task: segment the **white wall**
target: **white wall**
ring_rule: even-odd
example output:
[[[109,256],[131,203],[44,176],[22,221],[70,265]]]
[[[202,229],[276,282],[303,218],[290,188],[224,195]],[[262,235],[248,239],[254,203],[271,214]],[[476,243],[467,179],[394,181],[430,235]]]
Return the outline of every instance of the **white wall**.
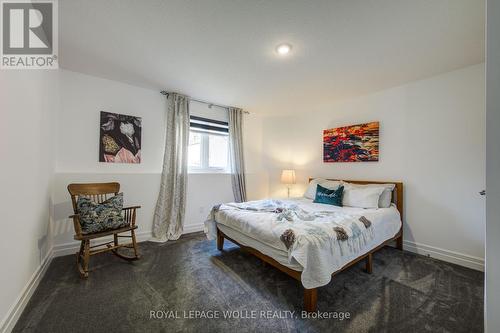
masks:
[[[0,261],[2,265],[0,277],[0,332],[16,320],[17,303],[22,292],[29,289],[29,283],[39,272],[39,268],[47,256],[51,247],[49,228],[51,194],[51,184],[53,172],[54,148],[55,111],[57,107],[57,71],[9,71],[3,70],[0,74],[0,148],[1,163],[0,182],[1,186],[0,197],[2,236],[0,242]]]
[[[247,192],[247,200],[252,200],[261,199],[267,197],[269,192],[268,188],[269,184],[268,171],[265,167],[264,163],[265,157],[263,152],[266,148],[264,141],[263,122],[266,120],[261,116],[253,113],[245,116],[243,124],[243,141],[244,153],[245,169]]]
[[[54,199],[54,241],[57,251],[63,244],[74,243],[72,223],[66,217],[73,213],[66,186],[72,182],[92,182],[117,181],[121,183],[124,194],[125,205],[141,205],[142,209],[138,211],[138,233],[147,234],[151,232],[152,218],[158,192],[164,148],[165,108],[165,99],[159,92],[64,70],[60,74],[60,107],[58,111],[57,142],[57,150],[55,168]],[[100,111],[105,111],[143,117],[141,164],[116,164],[99,162],[99,131]]]
[[[117,181],[121,183],[125,198],[125,204],[137,204],[142,206],[138,213],[139,234],[146,236],[151,232],[153,216],[158,193],[162,168],[164,145],[166,100],[158,91],[145,89],[117,82],[64,70],[61,73],[61,106],[58,113],[57,150],[54,192],[55,203],[54,210],[55,218],[54,229],[56,250],[63,251],[74,244],[72,239],[73,231],[72,225],[66,217],[71,214],[72,210],[66,187],[70,182],[88,182]],[[139,116],[142,116],[142,160],[140,164],[114,164],[98,162],[99,114],[100,110]],[[230,174],[190,174],[188,178],[185,232],[201,230],[202,224],[212,206],[218,203],[233,201]],[[260,183],[262,178],[254,175],[261,171],[260,148],[261,141],[246,137],[249,149],[245,149],[248,165],[249,178],[259,180],[250,183],[249,196],[254,198],[262,194],[261,188],[267,185]],[[245,120],[245,131],[255,133],[261,131],[261,119],[255,115],[248,115]],[[199,112],[207,111],[208,107],[192,102],[192,108]]]
[[[60,94],[61,104],[58,114],[59,121],[57,134],[58,140],[56,166],[56,173],[128,173],[160,173],[163,158],[165,115],[166,102],[165,97],[158,92],[125,84],[68,71],[62,70],[60,76]],[[138,116],[142,117],[142,160],[140,164],[98,163],[99,149],[100,111],[104,111]]]
[[[485,293],[486,297],[485,304],[485,326],[487,332],[500,332],[500,267],[499,263],[500,245],[500,153],[499,145],[500,141],[500,133],[499,129],[500,121],[500,11],[500,5],[498,1],[488,1],[487,6],[487,88],[486,96],[487,114],[486,136],[487,140],[486,149],[486,189],[487,193],[486,204],[486,278]]]
[[[484,239],[485,217],[484,198],[477,193],[485,187],[485,147],[484,65],[480,64],[445,74],[354,99],[326,106],[317,105],[311,100],[309,113],[301,116],[267,118],[264,123],[264,151],[270,179],[269,192],[271,196],[285,196],[286,188],[279,183],[280,170],[284,168],[296,169],[299,184],[291,191],[295,195],[302,195],[309,176],[315,176],[352,179],[403,181],[405,186],[405,219],[404,238],[408,249],[418,250],[455,262],[471,261],[471,267],[481,268],[484,256]],[[361,163],[322,163],[322,131],[329,128],[380,120],[380,161]],[[446,258],[449,254],[456,258]]]

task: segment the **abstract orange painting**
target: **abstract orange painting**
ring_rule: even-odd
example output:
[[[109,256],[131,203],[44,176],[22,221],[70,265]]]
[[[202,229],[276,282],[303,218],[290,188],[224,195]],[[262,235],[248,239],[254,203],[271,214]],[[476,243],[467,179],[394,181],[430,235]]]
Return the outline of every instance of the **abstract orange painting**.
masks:
[[[354,162],[379,161],[379,122],[372,122],[368,123],[341,127],[332,129],[324,130],[323,135],[323,158],[324,162]]]

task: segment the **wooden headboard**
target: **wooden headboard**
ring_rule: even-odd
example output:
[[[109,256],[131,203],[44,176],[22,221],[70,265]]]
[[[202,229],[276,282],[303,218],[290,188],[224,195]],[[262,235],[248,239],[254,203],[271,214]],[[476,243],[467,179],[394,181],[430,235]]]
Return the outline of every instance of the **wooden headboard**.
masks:
[[[400,214],[402,222],[403,220],[403,182],[385,181],[369,181],[351,180],[341,179],[344,181],[350,183],[358,184],[362,185],[371,184],[394,184],[395,187],[392,193],[392,201],[396,206]],[[322,178],[324,179],[334,181],[340,181],[340,179]],[[309,177],[309,182],[316,178]],[[318,178],[320,177],[315,177]]]

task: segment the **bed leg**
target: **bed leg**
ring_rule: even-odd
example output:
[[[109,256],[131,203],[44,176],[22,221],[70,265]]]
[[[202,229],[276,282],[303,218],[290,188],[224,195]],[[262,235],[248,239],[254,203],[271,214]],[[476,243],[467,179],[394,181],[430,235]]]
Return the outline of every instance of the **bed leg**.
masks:
[[[224,237],[221,231],[217,228],[217,242],[216,240],[217,245],[217,249],[220,251],[224,250],[223,249],[224,241]]]
[[[396,239],[396,248],[402,251],[403,249],[403,236],[401,235],[400,237]]]
[[[369,253],[367,257],[365,259],[365,269],[367,273],[371,274],[373,269],[373,257],[372,253]]]
[[[310,312],[315,312],[317,309],[317,290],[318,289],[315,288],[311,289],[304,289],[304,307],[305,311]]]

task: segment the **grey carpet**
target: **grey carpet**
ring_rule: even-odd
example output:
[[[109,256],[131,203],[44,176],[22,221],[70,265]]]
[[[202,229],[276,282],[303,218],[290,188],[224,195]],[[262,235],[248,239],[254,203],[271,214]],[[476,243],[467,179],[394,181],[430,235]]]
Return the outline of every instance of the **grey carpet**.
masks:
[[[350,312],[351,319],[304,319],[300,317],[303,290],[298,282],[241,250],[226,240],[224,252],[217,251],[214,242],[207,241],[202,234],[193,234],[165,244],[146,242],[140,244],[142,260],[129,264],[109,254],[92,257],[90,279],[81,281],[76,272],[74,255],[55,258],[15,327],[16,332],[250,332],[483,332],[483,273],[440,261],[391,248],[384,248],[374,255],[373,274],[364,273],[362,262],[335,276],[328,286],[318,289],[318,311]],[[296,311],[299,318],[285,319],[185,319],[183,312],[188,310],[216,311],[238,310],[245,311]],[[151,310],[178,311],[179,319],[150,319]]]

